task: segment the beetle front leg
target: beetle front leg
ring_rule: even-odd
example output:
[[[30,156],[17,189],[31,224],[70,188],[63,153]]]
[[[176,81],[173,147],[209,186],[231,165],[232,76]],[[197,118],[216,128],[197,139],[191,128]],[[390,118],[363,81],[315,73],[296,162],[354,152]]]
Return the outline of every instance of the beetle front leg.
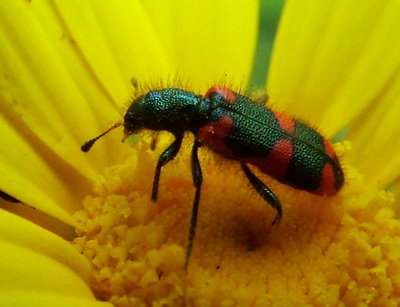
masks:
[[[272,223],[272,225],[278,225],[282,216],[282,208],[281,204],[279,200],[271,190],[259,179],[256,176],[248,167],[248,166],[241,162],[241,166],[245,174],[249,181],[261,197],[265,200],[275,209],[277,213],[275,218]]]
[[[158,191],[159,180],[162,167],[175,158],[180,149],[182,142],[183,138],[183,134],[177,134],[179,135],[175,135],[175,139],[174,141],[160,156],[156,167],[155,174],[153,182],[152,195],[151,199],[154,203],[157,199]]]
[[[198,149],[202,143],[196,139],[193,146],[192,151],[192,171],[193,181],[196,189],[195,193],[195,197],[193,205],[189,230],[187,247],[186,252],[184,268],[186,272],[188,267],[188,266],[193,246],[193,241],[195,236],[197,220],[198,212],[202,181],[202,173],[201,168],[198,157]]]

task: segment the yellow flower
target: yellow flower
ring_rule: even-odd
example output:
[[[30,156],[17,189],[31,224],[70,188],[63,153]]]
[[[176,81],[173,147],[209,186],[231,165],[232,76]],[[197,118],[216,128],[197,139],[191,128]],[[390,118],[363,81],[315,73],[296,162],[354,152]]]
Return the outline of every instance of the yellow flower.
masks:
[[[258,1],[129,1],[57,1],[53,2],[19,1],[0,2],[0,69],[1,129],[0,190],[25,205],[1,199],[0,221],[1,275],[0,289],[2,306],[25,306],[170,305],[222,306],[356,305],[394,306],[400,303],[400,223],[398,219],[399,173],[400,43],[398,39],[400,6],[398,1],[370,2],[360,5],[360,1],[287,1],[283,12],[269,72],[268,86],[269,101],[276,109],[306,120],[330,137],[345,131],[344,142],[335,145],[345,169],[345,187],[334,197],[322,197],[295,190],[257,173],[279,197],[283,205],[283,219],[277,227],[270,225],[275,213],[251,188],[235,163],[227,161],[201,147],[200,158],[204,177],[196,237],[187,275],[183,268],[188,228],[194,191],[189,165],[191,137],[187,137],[177,158],[162,171],[157,204],[151,202],[150,195],[155,165],[160,154],[172,140],[167,134],[158,135],[155,150],[151,149],[152,134],[145,133],[137,140],[121,143],[121,134],[111,132],[87,155],[80,151],[81,144],[121,118],[121,112],[132,92],[131,79],[135,78],[143,88],[176,85],[201,93],[215,83],[229,84],[234,88],[247,88],[257,36]]]

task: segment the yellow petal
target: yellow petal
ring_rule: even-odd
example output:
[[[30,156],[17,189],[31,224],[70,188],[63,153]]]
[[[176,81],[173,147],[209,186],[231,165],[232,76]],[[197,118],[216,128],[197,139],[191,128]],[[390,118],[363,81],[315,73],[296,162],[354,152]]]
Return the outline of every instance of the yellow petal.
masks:
[[[382,188],[384,188],[399,176],[400,162],[400,125],[399,121],[400,115],[400,78],[394,78],[393,82],[378,96],[374,102],[360,117],[352,126],[347,137],[352,143],[352,149],[353,155],[350,156],[352,164],[364,172],[367,182],[373,183]]]
[[[147,19],[146,14],[142,12],[140,4],[130,1],[124,6],[101,4],[91,5],[86,2],[61,2],[53,6],[45,2],[13,2],[0,8],[0,37],[2,42],[0,68],[2,72],[0,79],[0,86],[3,99],[17,111],[31,130],[47,145],[84,176],[92,178],[110,161],[110,151],[106,147],[115,149],[118,137],[111,138],[99,145],[104,150],[99,150],[88,156],[81,153],[79,148],[82,143],[105,129],[109,124],[120,120],[119,109],[121,105],[126,103],[131,94],[131,77],[146,79],[151,71],[153,76],[166,75],[168,64]],[[118,161],[119,150],[113,152],[112,161]],[[109,20],[103,16],[104,11],[108,11]],[[116,39],[120,45],[114,44]],[[127,30],[122,33],[119,29]]]
[[[88,285],[91,277],[91,269],[87,262],[70,244],[59,237],[25,220],[0,209],[0,250],[2,257],[0,264],[1,277],[0,282],[0,292],[2,296],[2,305],[7,306],[28,306],[31,298],[34,306],[41,302],[54,302],[50,305],[64,306],[64,302],[74,302],[81,306],[85,303],[89,306],[99,304],[95,299]]]
[[[254,49],[256,45],[257,35],[259,2],[254,0],[248,1],[231,1],[227,0],[219,1],[208,0],[204,1],[199,0],[191,1],[171,0],[173,1],[144,1],[144,4],[160,38],[177,70],[171,74],[176,73],[184,80],[195,84],[199,91],[203,91],[213,83],[224,82],[238,86],[246,84],[250,75],[253,63]]]
[[[84,299],[72,297],[67,297],[63,295],[46,292],[42,292],[38,293],[36,291],[26,292],[21,293],[21,289],[12,289],[0,289],[0,294],[2,297],[2,301],[8,306],[16,306],[21,307],[25,306],[30,307],[41,307],[45,306],[70,307],[72,306],[77,307],[87,307],[114,306],[111,304],[106,302],[102,302],[91,299]]]
[[[131,92],[130,80],[134,77],[140,81],[147,81],[157,78],[166,77],[169,70],[169,62],[146,14],[143,9],[140,1],[129,1],[125,0],[117,3],[107,1],[93,2],[83,2],[57,1],[57,9],[66,25],[68,31],[78,46],[88,64],[104,88],[120,106],[127,101]]]
[[[2,47],[0,51],[0,69],[2,73],[0,77],[1,96],[4,100],[0,105],[3,110],[7,102],[16,110],[26,124],[42,142],[54,151],[62,158],[67,161],[85,177],[92,177],[97,173],[94,168],[95,162],[91,162],[80,152],[79,148],[84,139],[82,135],[83,130],[92,133],[98,131],[95,118],[91,109],[85,101],[74,77],[64,61],[62,54],[52,47],[52,35],[47,36],[46,29],[57,23],[41,24],[39,18],[35,16],[27,3],[23,2],[13,2],[0,8],[0,36],[2,43]],[[104,154],[97,159],[99,165],[105,161]],[[105,101],[104,109],[110,113],[110,108]],[[58,40],[62,37],[62,32],[58,32]]]
[[[46,148],[40,148],[41,144],[32,140],[31,143],[24,139],[9,122],[0,115],[0,128],[2,132],[2,144],[0,164],[0,186],[3,191],[13,196],[19,200],[68,223],[72,223],[70,214],[76,210],[78,206],[77,196],[82,191],[79,185],[85,182],[82,179],[75,183],[74,179],[80,178],[74,172],[70,170],[60,161],[58,171],[65,170],[65,176],[70,175],[70,185],[65,184],[59,175],[56,168],[51,168],[45,159],[50,156],[56,161],[58,160],[47,153]],[[73,192],[75,187],[76,193]]]
[[[268,86],[272,100],[282,104],[294,114],[300,115],[316,123],[321,123],[331,133],[337,132],[355,118],[383,90],[396,72],[400,61],[400,42],[397,37],[400,30],[400,6],[398,1],[368,1],[361,4],[356,1],[288,1],[285,7],[273,53]]]

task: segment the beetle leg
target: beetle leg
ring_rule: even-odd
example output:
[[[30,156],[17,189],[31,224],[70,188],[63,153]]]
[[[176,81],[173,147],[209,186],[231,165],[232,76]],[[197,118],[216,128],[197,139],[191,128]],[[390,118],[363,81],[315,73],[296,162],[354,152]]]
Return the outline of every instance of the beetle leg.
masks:
[[[154,179],[153,183],[152,196],[151,198],[154,203],[157,199],[159,180],[162,167],[175,158],[180,149],[182,142],[183,138],[183,134],[177,134],[179,135],[175,135],[175,139],[174,141],[160,156],[156,167]]]
[[[196,139],[193,146],[192,151],[192,171],[193,181],[196,188],[194,201],[192,211],[190,224],[188,238],[184,267],[186,272],[188,267],[188,266],[193,246],[193,241],[195,236],[197,220],[199,204],[201,190],[202,180],[202,173],[201,168],[198,157],[198,149],[201,145],[201,141]]]
[[[241,162],[241,166],[245,174],[249,181],[261,197],[271,205],[276,211],[276,216],[271,225],[278,225],[282,216],[282,208],[281,204],[279,200],[271,190],[258,178],[256,176],[248,167],[246,164],[242,163]]]

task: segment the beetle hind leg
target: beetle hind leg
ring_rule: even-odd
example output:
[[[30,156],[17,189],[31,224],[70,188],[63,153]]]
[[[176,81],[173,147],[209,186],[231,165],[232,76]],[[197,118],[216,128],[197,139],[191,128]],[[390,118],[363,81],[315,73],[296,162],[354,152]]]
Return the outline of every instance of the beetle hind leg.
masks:
[[[281,204],[279,200],[271,190],[250,170],[246,164],[242,163],[241,164],[242,170],[243,170],[247,178],[251,184],[255,189],[259,195],[273,207],[276,211],[276,215],[272,223],[272,225],[276,225],[280,222],[282,215],[282,208]]]

